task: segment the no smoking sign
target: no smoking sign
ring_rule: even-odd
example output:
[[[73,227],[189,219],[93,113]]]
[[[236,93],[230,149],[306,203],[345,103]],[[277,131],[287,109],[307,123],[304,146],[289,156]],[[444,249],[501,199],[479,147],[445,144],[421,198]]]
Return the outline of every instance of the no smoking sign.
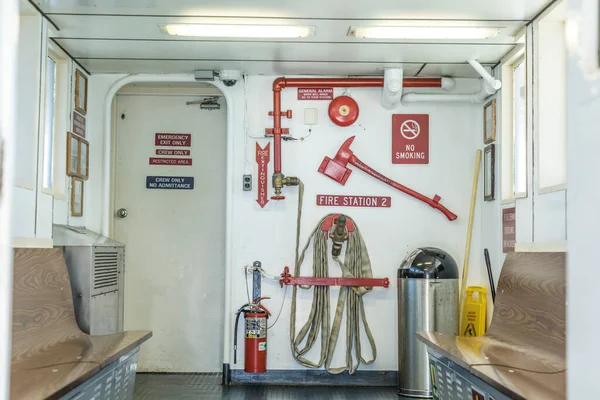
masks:
[[[392,117],[392,164],[429,164],[429,114],[394,114]]]

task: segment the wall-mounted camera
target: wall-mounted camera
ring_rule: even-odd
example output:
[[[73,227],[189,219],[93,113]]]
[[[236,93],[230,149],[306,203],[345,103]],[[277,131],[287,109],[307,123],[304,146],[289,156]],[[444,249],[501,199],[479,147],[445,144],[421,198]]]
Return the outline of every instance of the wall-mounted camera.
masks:
[[[221,80],[226,86],[230,87],[235,85],[237,81],[242,79],[242,74],[240,71],[236,70],[221,70],[219,73],[219,80]]]

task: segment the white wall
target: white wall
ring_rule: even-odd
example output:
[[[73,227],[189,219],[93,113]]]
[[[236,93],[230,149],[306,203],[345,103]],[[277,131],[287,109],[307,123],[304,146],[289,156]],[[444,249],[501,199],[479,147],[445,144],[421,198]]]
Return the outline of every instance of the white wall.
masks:
[[[71,178],[67,177],[67,185],[66,196],[64,200],[55,199],[53,208],[54,218],[54,223],[87,228],[96,232],[101,232],[101,223],[103,167],[103,149],[104,141],[102,136],[104,101],[104,96],[112,83],[123,75],[90,75],[88,79],[88,111],[86,117],[86,139],[89,143],[89,178],[84,184],[84,212],[82,217],[74,217],[70,215]],[[72,115],[74,103],[71,99],[68,106],[69,126],[72,126]],[[76,64],[72,68],[72,79],[74,79]],[[66,154],[66,148],[62,154]]]
[[[11,230],[15,246],[29,246],[46,247],[52,245],[52,223],[68,223],[65,219],[69,212],[62,208],[56,208],[56,218],[53,192],[43,188],[42,176],[44,167],[44,119],[45,89],[45,69],[48,50],[48,23],[39,16],[20,16],[20,38],[17,74],[18,87],[16,109],[17,107],[18,132],[16,146],[16,169],[15,186],[12,198],[15,207]],[[55,184],[64,184],[66,152],[66,132],[71,127],[72,91],[69,82],[72,74],[71,61],[67,60],[62,63],[66,68],[58,70],[57,86],[60,92],[55,105],[59,114],[55,120],[54,162],[55,168]],[[68,204],[64,188],[60,188],[57,199],[60,203]]]
[[[506,79],[501,75],[511,68],[496,68],[496,76],[503,80],[504,87],[496,95],[498,109],[496,147],[496,201],[484,203],[482,221],[482,248],[489,248],[493,274],[496,286],[505,257],[502,247],[502,208],[516,207],[516,241],[521,244],[562,242],[567,240],[567,216],[566,212],[567,198],[566,184],[559,184],[566,160],[566,146],[562,141],[564,137],[565,110],[566,102],[561,99],[561,90],[566,89],[566,76],[561,61],[565,61],[559,47],[560,43],[557,39],[563,24],[559,22],[541,22],[530,25],[527,29],[526,55],[527,65],[527,98],[528,104],[527,119],[528,129],[527,146],[527,197],[502,201],[502,183],[504,179],[511,180],[512,161],[510,151],[503,166],[502,160],[505,147],[513,144],[503,142],[512,135],[512,78]],[[493,311],[491,295],[488,294],[488,315]],[[485,286],[489,288],[487,280],[487,272],[482,270]],[[554,43],[557,54],[552,53]],[[484,148],[483,139],[479,145]],[[540,181],[540,176],[546,177]],[[554,164],[550,160],[557,160]]]
[[[17,48],[19,23],[18,14],[18,2],[13,0],[2,0],[0,4],[0,61],[0,116],[0,146],[3,150],[0,156],[0,278],[0,399],[8,399],[9,393],[10,375],[12,308],[12,264],[13,254],[11,246],[11,231],[12,205],[10,200],[13,193],[15,151],[16,131],[16,113],[15,106],[17,82]]]
[[[300,177],[306,186],[303,220],[302,243],[318,220],[329,212],[346,212],[358,223],[368,246],[375,276],[391,278],[392,284],[389,289],[376,289],[365,298],[369,321],[379,348],[378,362],[364,369],[383,370],[397,370],[396,290],[395,279],[397,269],[404,257],[418,246],[437,246],[448,251],[462,266],[475,152],[480,140],[482,109],[479,105],[436,105],[420,104],[389,111],[380,106],[380,89],[358,89],[351,92],[361,108],[359,120],[353,127],[341,128],[330,123],[326,114],[328,102],[299,102],[295,89],[285,89],[282,98],[282,109],[293,109],[295,117],[290,120],[284,119],[283,126],[290,128],[294,136],[303,136],[308,132],[303,123],[304,107],[318,108],[319,122],[307,140],[283,143],[283,171],[286,175]],[[244,89],[241,82],[227,90],[232,96],[234,104],[228,104],[235,121],[233,142],[234,172],[229,178],[234,180],[232,246],[232,304],[229,314],[233,320],[233,312],[246,301],[243,266],[257,260],[262,261],[264,268],[273,274],[280,274],[286,265],[293,267],[297,199],[297,188],[285,188],[286,201],[279,202],[270,201],[263,211],[256,203],[256,181],[253,193],[241,191],[247,156],[256,178],[256,164],[254,160],[255,139],[244,140]],[[440,194],[443,204],[460,217],[456,222],[448,222],[443,215],[424,204],[390,188],[357,170],[344,187],[318,173],[317,169],[324,156],[333,156],[344,140],[352,135],[358,136],[352,148],[361,159],[380,171],[408,186],[429,196]],[[431,114],[430,166],[404,166],[391,164],[391,117],[392,113],[427,113]],[[275,77],[251,76],[248,83],[248,127],[251,136],[261,136],[267,127],[272,127],[272,118],[268,116],[272,102],[272,82]],[[298,369],[289,349],[289,303],[290,290],[280,321],[269,333],[269,369]],[[319,208],[315,206],[315,194],[354,194],[392,196],[392,209],[347,209]],[[90,80],[92,91],[89,101],[94,102],[88,122],[91,142],[102,125],[90,122],[101,109],[98,105],[110,83],[121,77],[113,75],[93,75]],[[481,227],[479,205],[475,223],[469,284],[480,284],[482,263],[474,256],[481,252]],[[276,283],[264,282],[263,294],[273,298],[264,304],[276,313],[279,309],[284,292]],[[299,296],[298,324],[306,318],[311,295],[304,292]],[[100,221],[102,213],[101,207],[86,208],[88,221]],[[226,322],[225,343],[231,343],[231,329]],[[332,275],[340,275],[333,261],[330,266]],[[101,190],[96,181],[85,190]],[[310,265],[304,265],[303,274],[310,275]],[[243,354],[237,365],[233,368],[243,368]],[[336,300],[337,292],[332,290],[332,303]],[[267,139],[259,139],[260,144],[267,144]],[[343,94],[343,90],[336,90],[335,96]]]
[[[581,37],[572,37],[573,41],[568,66],[568,173],[569,181],[568,204],[568,253],[567,286],[568,301],[567,306],[567,327],[568,397],[572,399],[589,398],[591,393],[596,393],[600,367],[597,361],[600,356],[600,344],[594,334],[600,330],[600,321],[595,311],[594,300],[598,291],[597,276],[597,263],[593,261],[594,251],[599,241],[598,221],[600,221],[600,188],[598,177],[597,151],[600,146],[597,120],[600,113],[600,72],[597,60],[594,68],[597,72],[595,77],[584,73],[581,65],[590,66],[582,63],[577,55],[581,54],[588,58],[596,58],[598,45],[598,3],[593,1],[569,0],[569,9],[574,21],[579,22],[583,28]],[[586,32],[588,25],[595,33]],[[595,12],[590,12],[589,7],[596,7]],[[593,48],[594,52],[585,49]]]
[[[36,202],[38,135],[39,108],[41,77],[41,54],[42,20],[41,16],[20,16],[17,79],[17,95],[16,99],[17,121],[16,149],[15,188],[13,194],[14,209],[15,217],[12,223],[12,233],[13,237],[34,238],[36,230]]]
[[[318,108],[319,122],[307,140],[283,143],[283,172],[287,175],[300,177],[306,185],[303,216],[302,243],[321,217],[331,212],[345,212],[356,221],[367,244],[375,277],[388,277],[393,282],[389,289],[378,288],[364,297],[367,314],[379,351],[377,363],[360,368],[376,370],[397,370],[397,345],[396,270],[405,256],[419,246],[436,246],[448,251],[462,266],[475,154],[481,130],[482,110],[479,105],[447,105],[418,104],[386,111],[380,104],[381,89],[355,89],[351,94],[360,106],[360,117],[352,127],[339,128],[327,118],[328,101],[297,101],[296,89],[285,89],[282,95],[282,109],[292,109],[296,118],[282,122],[296,137],[308,134],[303,122],[304,107]],[[261,211],[251,195],[238,190],[235,195],[236,228],[234,232],[234,304],[242,304],[246,297],[244,284],[243,265],[258,259],[273,274],[280,274],[286,264],[293,268],[296,215],[296,189],[285,188],[286,201],[277,203],[272,201]],[[359,158],[384,174],[430,197],[439,193],[444,205],[460,217],[456,222],[449,222],[442,214],[356,170],[344,187],[316,171],[325,155],[333,157],[345,139],[356,134],[352,149]],[[391,160],[391,116],[395,113],[430,113],[430,164],[426,166],[392,165]],[[250,135],[257,136],[273,123],[267,115],[271,108],[271,85],[274,77],[253,77],[248,84],[248,108]],[[289,351],[289,299],[276,328],[269,332],[269,368],[278,369],[298,368]],[[331,208],[315,207],[316,194],[347,194],[392,196],[391,209]],[[479,253],[481,232],[478,210],[473,238],[473,256],[470,283],[480,284],[479,266],[475,255]],[[307,319],[313,292],[299,291],[298,326]],[[278,310],[283,292],[275,283],[266,283],[263,294],[273,298],[267,303],[271,310]],[[338,344],[340,348],[332,365],[343,363],[343,336]],[[254,156],[254,140],[249,140],[247,154],[251,161]],[[243,174],[243,159],[237,162],[236,180]],[[339,268],[331,261],[330,269],[332,276],[340,276]],[[303,275],[311,275],[310,263],[303,267]],[[331,291],[333,305],[337,298],[338,290]],[[345,91],[336,89],[335,97]]]

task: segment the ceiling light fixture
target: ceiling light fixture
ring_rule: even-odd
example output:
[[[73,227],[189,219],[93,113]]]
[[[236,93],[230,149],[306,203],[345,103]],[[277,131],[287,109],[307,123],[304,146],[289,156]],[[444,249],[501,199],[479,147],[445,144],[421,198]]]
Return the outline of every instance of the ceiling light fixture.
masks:
[[[213,37],[261,38],[302,38],[313,35],[315,31],[315,26],[299,26],[277,25],[244,25],[202,24],[168,24],[159,26],[164,33],[176,36]]]
[[[454,39],[488,39],[497,36],[501,29],[497,27],[469,27],[447,26],[443,27],[427,26],[383,26],[357,27],[351,26],[347,36],[354,36],[358,38],[381,39],[422,39],[420,40],[435,39],[445,40]]]

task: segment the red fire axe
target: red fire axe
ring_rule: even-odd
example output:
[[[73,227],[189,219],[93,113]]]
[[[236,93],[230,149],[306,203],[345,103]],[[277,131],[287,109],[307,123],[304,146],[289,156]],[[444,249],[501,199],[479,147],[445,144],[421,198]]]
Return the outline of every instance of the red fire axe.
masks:
[[[325,157],[319,168],[319,172],[344,185],[352,172],[353,171],[347,168],[348,162],[364,172],[389,185],[427,204],[443,213],[450,221],[456,220],[457,216],[439,203],[441,196],[436,195],[431,199],[419,193],[388,178],[370,167],[357,158],[350,149],[350,146],[356,137],[353,136],[345,141],[333,159]]]

